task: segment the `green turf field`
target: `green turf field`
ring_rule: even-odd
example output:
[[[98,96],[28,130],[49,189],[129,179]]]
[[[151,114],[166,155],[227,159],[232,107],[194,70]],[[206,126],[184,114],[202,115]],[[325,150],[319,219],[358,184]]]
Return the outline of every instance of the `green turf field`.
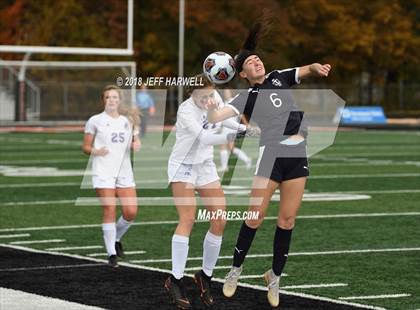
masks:
[[[310,159],[311,176],[308,182],[307,191],[294,232],[290,255],[281,284],[285,291],[302,293],[391,309],[420,309],[420,136],[419,132],[387,131],[343,131],[338,133],[334,145]],[[82,133],[1,133],[0,138],[0,242],[56,252],[70,253],[102,258],[101,210],[100,206],[86,206],[74,203],[81,197],[94,197],[94,190],[79,188],[89,159],[80,150]],[[126,262],[163,269],[170,269],[170,245],[177,218],[175,208],[160,197],[170,197],[170,191],[164,187],[166,174],[167,155],[170,148],[159,149],[160,136],[151,133],[143,142],[144,146],[137,158],[138,194],[140,198],[148,197],[140,207],[137,222],[123,239],[125,250],[135,252],[126,256]],[[261,275],[271,266],[272,241],[275,227],[278,201],[273,201],[266,220],[260,228],[244,265],[243,282],[256,285],[264,285]],[[247,194],[237,188],[245,189],[250,186],[252,171],[246,171],[239,162],[230,187],[226,190],[228,201],[246,201],[242,205],[228,206],[229,210],[246,210]],[[222,279],[228,270],[241,221],[228,221],[215,277]],[[206,222],[198,222],[195,227],[190,242],[188,274],[201,267],[201,244],[208,226]],[[255,141],[251,141],[243,146],[255,160],[257,153]],[[89,247],[84,249],[66,249],[66,247]],[[34,242],[48,240],[43,243]]]

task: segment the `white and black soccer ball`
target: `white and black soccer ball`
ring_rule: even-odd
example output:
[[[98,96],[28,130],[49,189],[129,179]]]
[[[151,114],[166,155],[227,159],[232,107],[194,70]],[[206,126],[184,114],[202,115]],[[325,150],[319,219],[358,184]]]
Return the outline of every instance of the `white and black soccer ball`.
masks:
[[[235,64],[233,58],[228,54],[224,52],[214,52],[208,56],[203,63],[203,72],[209,80],[216,84],[223,84],[228,82],[234,78],[235,72]]]

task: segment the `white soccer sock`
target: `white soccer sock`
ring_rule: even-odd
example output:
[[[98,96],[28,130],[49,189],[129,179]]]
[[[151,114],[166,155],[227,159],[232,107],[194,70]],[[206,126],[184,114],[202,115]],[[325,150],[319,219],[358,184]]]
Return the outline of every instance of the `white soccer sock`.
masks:
[[[115,222],[113,223],[104,223],[102,224],[103,236],[108,256],[115,255],[116,255],[115,245],[116,239],[116,227]]]
[[[242,161],[246,163],[250,161],[250,159],[246,154],[246,153],[241,150],[240,149],[235,147],[232,152]]]
[[[120,241],[120,240],[122,237],[127,231],[133,222],[134,221],[127,221],[122,217],[124,216],[120,216],[119,220],[117,221],[116,228],[116,241]]]
[[[181,279],[183,277],[186,264],[187,260],[189,247],[188,245],[189,241],[189,237],[174,234],[172,238],[172,272],[173,276],[177,279]]]
[[[220,150],[220,162],[221,164],[220,169],[222,170],[226,170],[228,166],[229,152],[228,150]]]
[[[211,277],[215,266],[218,259],[221,247],[222,241],[222,236],[218,236],[213,234],[209,231],[208,231],[205,237],[203,244],[203,261],[202,268],[204,272],[207,276]]]

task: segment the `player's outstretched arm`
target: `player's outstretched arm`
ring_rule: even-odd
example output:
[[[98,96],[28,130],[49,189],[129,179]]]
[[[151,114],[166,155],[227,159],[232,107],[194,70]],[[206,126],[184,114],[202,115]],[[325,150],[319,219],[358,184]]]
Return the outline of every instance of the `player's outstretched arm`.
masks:
[[[310,77],[327,77],[331,69],[331,65],[327,64],[324,64],[315,63],[308,65],[300,67],[299,66],[298,78],[300,79],[304,79]]]

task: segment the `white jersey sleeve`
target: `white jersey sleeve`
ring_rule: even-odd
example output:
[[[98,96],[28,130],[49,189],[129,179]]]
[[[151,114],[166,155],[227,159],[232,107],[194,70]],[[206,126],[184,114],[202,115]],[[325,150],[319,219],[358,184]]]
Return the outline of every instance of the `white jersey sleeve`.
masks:
[[[177,117],[177,128],[184,129],[186,129],[190,135],[194,137],[198,137],[203,129],[200,123],[199,124],[200,120],[197,120],[196,116],[188,111],[189,110],[183,110],[178,112]]]
[[[93,116],[86,122],[84,133],[87,134],[95,135],[97,132],[97,126],[96,121],[97,117]]]
[[[232,118],[227,119],[222,122],[222,126],[227,128],[239,131],[246,131],[246,125],[240,123],[236,121],[236,117],[232,117]]]

